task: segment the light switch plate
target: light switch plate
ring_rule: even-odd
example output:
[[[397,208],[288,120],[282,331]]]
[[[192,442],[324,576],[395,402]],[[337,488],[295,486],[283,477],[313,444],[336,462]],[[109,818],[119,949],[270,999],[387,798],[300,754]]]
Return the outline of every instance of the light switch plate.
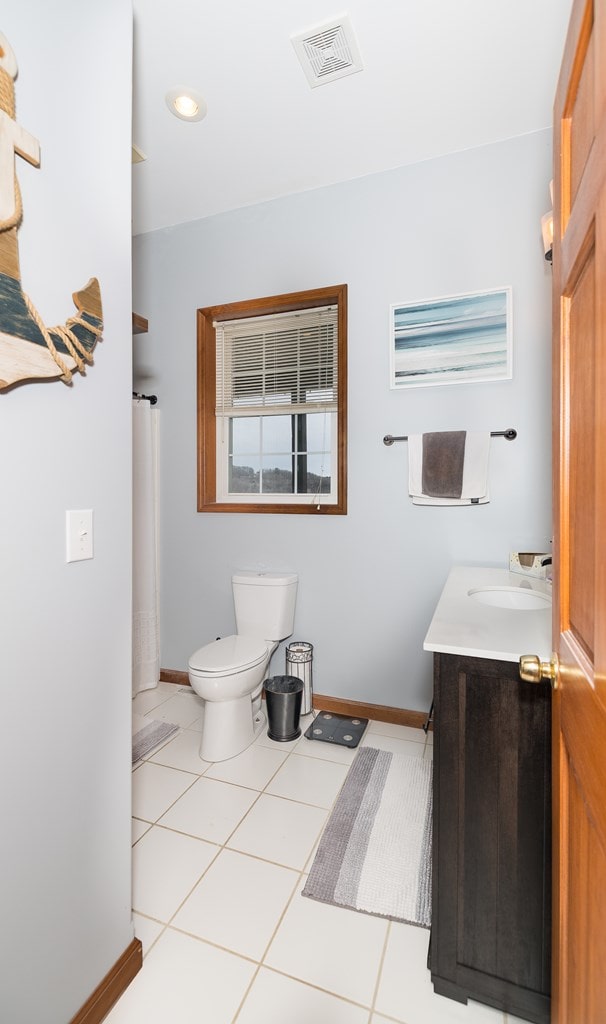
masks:
[[[93,558],[93,509],[87,510],[66,510],[66,561],[71,562]]]

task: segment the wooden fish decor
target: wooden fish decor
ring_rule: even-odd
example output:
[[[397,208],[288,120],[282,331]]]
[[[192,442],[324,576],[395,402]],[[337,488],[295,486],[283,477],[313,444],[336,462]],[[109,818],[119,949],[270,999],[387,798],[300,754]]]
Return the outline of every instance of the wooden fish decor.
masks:
[[[17,65],[14,53],[4,35],[0,32],[0,391],[22,382],[43,379],[60,379],[69,384],[75,371],[85,372],[86,364],[92,363],[92,351],[102,332],[102,306],[99,282],[95,277],[72,296],[77,312],[62,325],[47,329],[32,303],[22,289],[20,271],[17,232],[23,214],[20,190],[16,174],[15,153],[37,168],[40,164],[39,142],[19,125],[15,118],[15,100],[14,83],[17,73]]]

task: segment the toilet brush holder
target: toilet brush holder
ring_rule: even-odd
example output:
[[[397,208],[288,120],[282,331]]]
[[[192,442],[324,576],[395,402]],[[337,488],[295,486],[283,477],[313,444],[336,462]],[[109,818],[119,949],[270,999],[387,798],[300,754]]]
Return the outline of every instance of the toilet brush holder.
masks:
[[[313,709],[312,661],[313,655],[313,645],[307,642],[297,641],[289,644],[286,648],[286,674],[301,679],[303,683],[303,693],[301,715],[309,715]]]
[[[301,735],[301,730],[299,726],[303,689],[303,682],[298,678],[286,675],[273,677],[265,681],[266,708],[267,712],[268,728],[267,734],[270,739],[280,742],[292,741]]]

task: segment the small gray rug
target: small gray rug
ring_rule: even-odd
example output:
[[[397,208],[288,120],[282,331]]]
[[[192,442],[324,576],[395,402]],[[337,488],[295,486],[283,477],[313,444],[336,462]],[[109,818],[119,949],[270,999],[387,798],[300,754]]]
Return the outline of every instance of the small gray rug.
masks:
[[[432,760],[396,754],[364,746],[357,753],[324,830],[303,894],[319,901],[429,928],[431,923],[432,767]]]
[[[170,722],[153,720],[134,733],[132,740],[132,764],[134,764],[143,758],[162,742],[178,731],[179,726]]]

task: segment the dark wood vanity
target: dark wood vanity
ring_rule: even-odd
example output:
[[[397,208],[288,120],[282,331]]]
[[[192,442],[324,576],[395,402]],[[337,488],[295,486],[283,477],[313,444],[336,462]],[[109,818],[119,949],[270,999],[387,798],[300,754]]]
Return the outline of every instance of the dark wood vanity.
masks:
[[[433,908],[429,963],[435,992],[463,1002],[471,998],[540,1024],[548,1024],[550,1015],[551,865],[550,770],[551,697],[548,684],[535,685],[520,681],[517,662],[434,652],[434,765]]]

